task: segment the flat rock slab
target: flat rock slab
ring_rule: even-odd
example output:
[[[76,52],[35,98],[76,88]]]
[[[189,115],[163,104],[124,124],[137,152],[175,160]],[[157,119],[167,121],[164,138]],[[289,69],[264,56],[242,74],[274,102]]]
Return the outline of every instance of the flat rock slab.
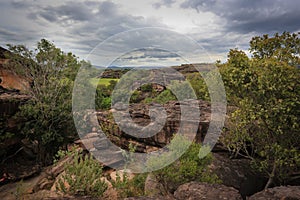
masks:
[[[250,197],[249,200],[300,200],[300,186],[282,186],[278,187],[270,188],[255,194]]]
[[[182,185],[175,191],[174,195],[175,199],[180,200],[242,200],[242,198],[238,191],[236,189],[222,185],[216,184],[212,184],[195,182],[191,182]]]

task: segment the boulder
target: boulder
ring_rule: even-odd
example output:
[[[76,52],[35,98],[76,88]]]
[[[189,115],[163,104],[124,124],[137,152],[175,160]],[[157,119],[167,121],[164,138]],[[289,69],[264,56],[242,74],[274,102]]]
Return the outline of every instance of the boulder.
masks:
[[[234,188],[238,190],[242,196],[244,198],[262,190],[267,182],[268,181],[256,172],[250,167],[250,160],[241,158],[237,159],[233,159],[229,157],[229,153],[223,152],[219,152],[217,153],[213,153],[214,158],[210,166],[209,165],[210,170],[214,172],[221,180],[223,185],[229,186]]]
[[[192,200],[242,200],[242,198],[238,191],[236,189],[222,185],[216,184],[212,184],[195,182],[191,182],[182,185],[175,191],[174,195],[175,199],[180,200],[187,200],[185,199]]]
[[[125,198],[125,200],[176,200],[171,196],[158,196],[154,197],[133,197]]]
[[[300,186],[279,186],[281,187],[276,187],[267,189],[257,193],[253,195],[248,199],[251,200],[300,200]]]

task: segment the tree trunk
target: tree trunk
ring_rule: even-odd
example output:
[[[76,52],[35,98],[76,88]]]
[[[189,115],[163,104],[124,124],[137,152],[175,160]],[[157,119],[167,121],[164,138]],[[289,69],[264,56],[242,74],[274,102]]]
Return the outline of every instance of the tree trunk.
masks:
[[[265,189],[269,188],[272,183],[273,183],[276,170],[276,161],[273,165],[273,168],[271,174],[270,173],[269,178],[267,184],[266,184],[264,189]]]

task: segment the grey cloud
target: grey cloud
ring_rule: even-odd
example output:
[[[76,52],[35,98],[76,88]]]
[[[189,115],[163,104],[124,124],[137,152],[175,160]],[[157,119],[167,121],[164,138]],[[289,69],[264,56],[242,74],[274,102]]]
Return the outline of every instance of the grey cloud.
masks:
[[[24,41],[28,42],[33,40],[35,36],[32,32],[24,31],[22,32],[18,30],[19,31],[12,31],[8,29],[4,28],[0,28],[0,37],[1,45],[12,44],[14,44],[16,42],[23,44],[24,44]]]
[[[101,3],[100,3],[99,7],[99,11],[98,13],[104,16],[107,15],[109,16],[110,15],[113,13],[117,13],[118,9],[117,11],[117,6],[116,4],[109,1],[105,1]]]
[[[225,28],[231,31],[235,31],[241,33],[247,33],[251,31],[261,33],[269,33],[287,31],[292,31],[290,32],[298,31],[300,26],[300,14],[299,9],[300,5],[300,1],[287,0],[283,1],[277,0],[272,1],[268,0],[234,0],[230,1],[210,0],[187,0],[181,4],[181,8],[191,8],[195,9],[199,12],[211,12],[220,17],[226,20]]]
[[[14,36],[17,34],[13,32],[3,28],[0,28],[0,35],[5,36]]]
[[[50,22],[56,22],[58,20],[57,15],[53,14],[52,14],[49,12],[41,12],[39,15],[43,18]],[[38,18],[37,17],[36,15],[29,14],[28,17],[34,19]]]
[[[54,22],[59,20],[60,18],[64,20],[69,20],[69,19],[77,21],[86,21],[92,18],[91,9],[89,7],[82,3],[75,3],[67,2],[65,3],[67,4],[56,7],[52,6],[48,6],[37,12],[36,14],[48,21],[50,22]]]
[[[28,3],[27,3],[23,1],[12,1],[11,3],[13,6],[14,7],[18,9],[28,8],[27,7],[29,6]]]
[[[163,6],[169,7],[173,5],[176,1],[174,0],[162,0],[157,2],[152,5],[154,8],[158,9]]]
[[[136,59],[153,58],[161,59],[172,58],[177,58],[179,57],[177,54],[164,50],[152,48],[141,48],[143,49],[136,50],[129,53],[121,57],[121,59],[129,60]]]
[[[28,14],[28,18],[37,22],[37,23],[41,23],[41,19],[45,20],[52,26],[64,28],[65,32],[60,32],[61,36],[73,37],[74,46],[81,46],[85,48],[89,45],[90,50],[102,41],[115,34],[132,29],[137,28],[156,26],[164,27],[165,26],[158,21],[153,19],[149,19],[139,16],[134,16],[128,13],[122,12],[117,4],[110,1],[105,1],[101,2],[97,1],[86,1],[82,2],[78,2],[75,6],[74,3],[66,2],[57,6],[42,6]],[[41,25],[47,26],[47,22]]]

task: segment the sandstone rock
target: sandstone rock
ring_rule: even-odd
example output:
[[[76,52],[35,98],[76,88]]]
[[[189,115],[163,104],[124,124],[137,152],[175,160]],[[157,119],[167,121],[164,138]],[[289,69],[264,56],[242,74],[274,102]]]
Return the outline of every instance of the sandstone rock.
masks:
[[[41,200],[44,199],[63,199],[63,196],[62,195],[52,191],[46,190],[41,190],[37,192],[29,195],[24,196],[24,199]]]
[[[100,139],[98,137],[94,137],[92,138],[82,139],[81,141],[85,148],[85,149],[89,150],[94,148],[94,143],[98,140]]]
[[[156,105],[134,104],[130,105],[128,110],[125,110],[126,107],[121,103],[117,103],[111,111],[97,112],[98,120],[102,125],[107,130],[106,135],[110,138],[112,142],[124,149],[128,148],[128,144],[124,144],[124,140],[131,140],[136,142],[140,144],[138,151],[141,152],[147,152],[146,145],[148,149],[153,149],[150,147],[159,148],[164,146],[169,143],[173,135],[178,132],[180,126],[184,126],[183,127],[184,132],[188,133],[195,123],[199,124],[195,140],[200,143],[204,138],[206,134],[209,124],[210,120],[210,106],[208,102],[200,101],[193,102],[199,104],[200,112],[200,118],[192,121],[184,121],[185,117],[181,115],[181,106],[185,106],[192,105],[190,101],[184,102],[171,101],[162,106],[165,108],[167,117],[166,122],[161,130],[151,137],[145,138],[138,138],[127,134],[119,129],[115,122],[111,120],[107,120],[111,115],[112,110],[117,111],[121,116],[126,114],[124,113],[129,113],[131,118],[134,123],[129,123],[126,120],[122,122],[127,126],[132,126],[133,129],[135,129],[137,125],[144,126],[151,125],[149,113],[149,108]],[[156,115],[157,121],[162,122],[163,120],[159,118],[159,115]],[[147,130],[152,128],[155,130],[156,126],[149,126]],[[192,113],[193,109],[190,109]],[[188,115],[190,114],[186,113]]]
[[[243,197],[249,196],[263,189],[266,183],[266,180],[252,170],[250,166],[250,160],[246,159],[231,159],[228,153],[220,152],[218,153],[213,153],[214,158],[211,165],[209,166],[210,170],[214,172],[221,179],[223,184],[230,187],[233,187],[239,191]]]
[[[35,192],[42,190],[50,190],[54,183],[54,179],[51,179],[47,177],[44,178],[43,177],[33,189],[34,193]]]
[[[65,172],[63,172],[57,176],[54,182],[54,183],[51,188],[50,191],[54,192],[58,192],[57,193],[62,195],[63,194],[60,190],[60,181],[61,179],[62,183],[66,189],[67,191],[70,187],[70,186],[63,178],[64,175],[65,177]]]
[[[165,193],[163,187],[159,181],[158,182],[154,175],[150,173],[147,177],[145,181],[144,193],[148,196],[151,197],[160,196],[158,195],[163,195]]]
[[[182,185],[175,191],[174,196],[177,200],[187,200],[185,199],[192,200],[242,200],[241,196],[236,189],[222,185],[215,184],[201,183],[195,182],[191,182]]]
[[[105,177],[101,177],[101,180],[104,180],[107,185],[108,186],[106,191],[105,191],[103,195],[103,199],[109,200],[113,200],[118,199],[118,194],[117,192],[113,187],[110,181],[107,181],[109,180]]]
[[[249,200],[300,200],[300,186],[282,186],[278,187],[270,188],[255,194],[250,197]]]
[[[157,196],[155,197],[133,197],[125,198],[125,200],[176,200],[172,197],[168,196]]]
[[[88,139],[98,137],[98,133],[96,132],[92,132],[87,134],[81,139]]]
[[[66,163],[70,163],[73,159],[75,157],[71,156],[66,156],[57,163],[48,169],[46,173],[55,178],[56,177],[64,171],[64,168]]]

